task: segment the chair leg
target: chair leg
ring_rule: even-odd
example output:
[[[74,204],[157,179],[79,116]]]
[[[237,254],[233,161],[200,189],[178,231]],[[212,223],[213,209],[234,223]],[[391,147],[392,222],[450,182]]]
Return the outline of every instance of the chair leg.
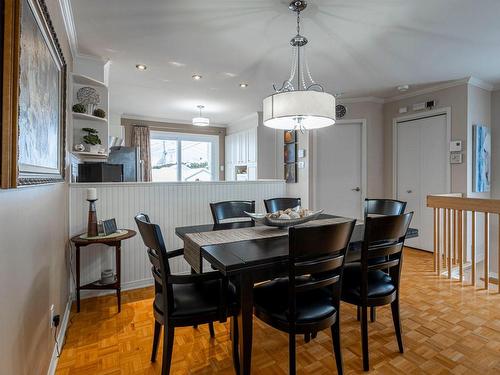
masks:
[[[151,362],[156,362],[157,352],[161,330],[162,325],[158,322],[155,319],[154,331],[153,342],[151,358]]]
[[[404,353],[403,341],[402,336],[402,331],[400,318],[399,303],[399,296],[396,300],[391,303],[391,307],[394,326],[399,348],[400,353]]]
[[[361,307],[359,306],[357,306],[357,321],[360,321],[361,311]]]
[[[213,338],[215,337],[214,326],[212,321],[211,323],[210,321],[209,326],[210,337]]]
[[[295,375],[296,373],[296,347],[295,334],[293,333],[289,333],[289,375]]]
[[[195,329],[198,329],[198,325],[193,325],[194,330]]]
[[[317,336],[317,331],[315,331],[311,333],[311,339],[315,339]]]
[[[233,364],[235,371],[237,375],[240,373],[239,350],[238,344],[239,340],[238,324],[237,317],[233,316],[230,323],[231,327],[231,331],[232,349]]]
[[[368,310],[367,306],[362,306],[361,309],[361,327],[362,345],[363,363],[363,367],[364,371],[369,371],[369,363],[368,340]]]
[[[337,314],[337,320],[334,325],[331,326],[331,330],[333,345],[337,369],[337,373],[340,375],[344,374],[343,373],[343,361],[341,349],[340,330],[340,324],[339,317]]]
[[[305,333],[304,335],[304,339],[305,343],[309,343],[311,339],[311,334],[309,333]]]
[[[375,322],[376,320],[376,309],[375,307],[371,307],[370,310],[370,318],[371,322]]]
[[[174,338],[174,330],[175,330],[173,326],[165,326],[164,329],[163,355],[162,358],[162,370],[161,375],[169,375],[170,371],[172,355],[173,350]]]

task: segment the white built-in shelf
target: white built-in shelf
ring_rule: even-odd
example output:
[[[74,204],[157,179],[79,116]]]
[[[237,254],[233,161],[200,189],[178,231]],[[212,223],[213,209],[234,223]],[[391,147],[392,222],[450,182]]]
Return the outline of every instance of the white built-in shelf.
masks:
[[[72,112],[73,118],[77,119],[93,121],[108,123],[106,118],[102,118],[84,113],[82,113]]]
[[[84,75],[73,73],[72,75],[74,83],[80,85],[86,85],[107,88],[107,85],[103,82],[97,80]]]
[[[104,154],[94,153],[86,151],[72,151],[72,155],[73,154],[78,157],[83,158],[88,158],[105,159],[109,156],[108,155],[107,153]]]

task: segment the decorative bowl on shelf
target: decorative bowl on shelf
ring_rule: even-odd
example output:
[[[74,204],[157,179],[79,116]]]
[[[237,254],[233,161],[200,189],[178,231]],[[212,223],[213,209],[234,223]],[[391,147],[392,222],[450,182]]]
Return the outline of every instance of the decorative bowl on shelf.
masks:
[[[288,215],[287,216],[291,218],[279,218],[283,216],[280,214],[277,218],[275,213],[271,214],[255,213],[245,212],[245,214],[252,218],[256,222],[269,226],[281,228],[286,228],[291,226],[295,226],[301,224],[317,219],[321,214],[324,210],[319,210],[317,211],[308,211],[306,215],[302,216],[296,217],[298,215],[293,215],[292,214],[293,218]],[[297,213],[302,209],[297,207],[291,210]]]

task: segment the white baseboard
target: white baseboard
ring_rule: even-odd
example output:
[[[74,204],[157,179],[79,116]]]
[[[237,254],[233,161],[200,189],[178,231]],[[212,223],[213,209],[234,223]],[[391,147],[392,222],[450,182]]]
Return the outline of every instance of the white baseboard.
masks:
[[[60,325],[59,332],[58,337],[57,335],[57,340],[59,344],[59,352],[64,345],[66,335],[66,331],[68,326],[69,318],[71,310],[72,301],[71,295],[68,300],[62,320]],[[56,371],[58,360],[58,355],[55,342],[53,351],[47,375],[54,375]]]

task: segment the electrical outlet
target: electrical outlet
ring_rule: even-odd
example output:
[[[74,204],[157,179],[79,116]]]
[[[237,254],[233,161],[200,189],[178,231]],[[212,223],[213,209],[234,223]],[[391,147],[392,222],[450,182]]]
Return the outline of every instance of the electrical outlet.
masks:
[[[55,327],[54,322],[54,318],[56,314],[55,311],[55,307],[53,303],[50,307],[50,311],[49,318],[50,316],[50,321],[49,323],[51,328],[53,328]]]

